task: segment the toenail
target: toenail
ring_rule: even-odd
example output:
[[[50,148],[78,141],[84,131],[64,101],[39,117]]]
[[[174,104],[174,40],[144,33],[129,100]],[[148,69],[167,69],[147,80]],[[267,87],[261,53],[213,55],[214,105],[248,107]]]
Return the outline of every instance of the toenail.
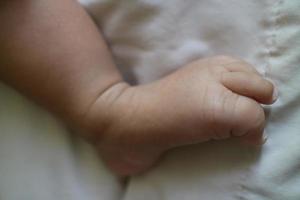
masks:
[[[272,102],[275,102],[278,98],[278,90],[276,86],[274,84],[274,87],[272,97]]]

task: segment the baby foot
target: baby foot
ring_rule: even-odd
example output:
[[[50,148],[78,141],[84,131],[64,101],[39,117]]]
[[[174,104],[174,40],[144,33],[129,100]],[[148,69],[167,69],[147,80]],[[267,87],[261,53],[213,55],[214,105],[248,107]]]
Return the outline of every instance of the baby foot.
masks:
[[[241,60],[225,56],[197,60],[160,80],[149,84],[131,87],[124,83],[117,84],[103,94],[92,108],[89,117],[92,132],[97,136],[97,145],[103,158],[111,169],[120,175],[130,175],[140,173],[152,166],[165,151],[175,147],[203,142],[214,139],[218,140],[233,137],[241,137],[250,143],[261,143],[265,122],[265,115],[261,104],[271,104],[275,101],[273,84],[264,78],[249,64]],[[105,125],[98,122],[105,121]]]

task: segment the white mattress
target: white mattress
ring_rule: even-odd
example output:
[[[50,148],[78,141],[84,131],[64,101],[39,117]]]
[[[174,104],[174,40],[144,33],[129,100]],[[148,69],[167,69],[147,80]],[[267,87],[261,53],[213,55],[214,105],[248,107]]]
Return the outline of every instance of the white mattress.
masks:
[[[131,177],[125,189],[119,183],[103,166],[91,148],[81,140],[70,135],[62,125],[50,116],[5,86],[0,87],[0,199],[57,199],[154,200],[215,200],[219,199],[226,200],[300,200],[300,194],[300,46],[300,0],[257,0],[251,1],[229,0],[225,1],[215,0],[123,0],[81,0],[95,20],[108,42],[118,65],[127,80],[134,84],[140,84],[150,82],[170,73],[191,60],[212,55],[225,54],[241,57],[254,65],[263,73],[274,81],[279,89],[279,99],[273,106],[265,108],[269,118],[266,130],[269,138],[264,146],[255,149],[238,145],[230,141],[211,142],[174,150],[154,169],[138,177]]]

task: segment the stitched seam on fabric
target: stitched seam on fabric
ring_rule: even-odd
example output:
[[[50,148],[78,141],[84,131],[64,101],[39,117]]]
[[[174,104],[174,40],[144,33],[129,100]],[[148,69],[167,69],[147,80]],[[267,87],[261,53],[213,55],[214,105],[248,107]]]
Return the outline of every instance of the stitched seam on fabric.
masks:
[[[267,78],[271,69],[271,61],[276,55],[277,50],[278,52],[277,39],[277,34],[280,27],[278,20],[281,14],[280,7],[283,4],[284,0],[278,0],[274,3],[273,1],[273,8],[271,8],[271,16],[272,22],[270,30],[270,35],[267,35],[266,40],[269,40],[270,38],[270,44],[266,43],[267,53],[265,62],[266,64],[266,74]],[[271,1],[270,6],[272,6],[272,2]]]
[[[267,52],[263,53],[262,63],[264,63],[264,67],[265,75],[268,76],[271,69],[272,58],[276,57],[277,55],[278,48],[277,43],[277,35],[279,28],[280,30],[280,25],[278,22],[279,17],[280,19],[281,12],[280,7],[284,2],[284,0],[278,0],[275,3],[273,0],[267,1],[267,15],[263,15],[263,20],[264,20],[268,21],[268,17],[270,19],[269,23],[271,24],[264,30],[262,37],[263,46]],[[245,168],[244,173],[240,176],[238,181],[237,184],[238,189],[236,191],[233,195],[233,198],[236,199],[245,200],[249,199],[248,195],[247,195],[251,189],[252,188],[247,188],[247,179],[248,181],[251,175],[251,164],[250,166]]]

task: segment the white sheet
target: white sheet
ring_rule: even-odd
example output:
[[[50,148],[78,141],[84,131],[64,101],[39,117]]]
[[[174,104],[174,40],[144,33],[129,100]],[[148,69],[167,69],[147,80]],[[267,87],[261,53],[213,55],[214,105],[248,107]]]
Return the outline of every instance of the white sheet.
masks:
[[[42,199],[115,200],[119,199],[130,200],[197,200],[235,200],[239,199],[260,200],[270,199],[287,200],[300,200],[300,144],[300,85],[300,46],[300,0],[257,0],[251,1],[229,0],[225,1],[215,0],[123,0],[80,0],[93,16],[109,43],[116,60],[126,79],[133,83],[145,83],[159,78],[194,59],[217,54],[228,54],[242,57],[256,66],[278,85],[280,97],[277,103],[269,109],[270,116],[267,131],[269,138],[266,144],[260,149],[245,148],[231,142],[213,142],[175,150],[169,153],[164,161],[153,170],[141,176],[131,178],[123,197],[121,185],[104,167],[94,151],[84,142],[68,133],[65,127],[51,116],[4,85],[0,85],[0,199],[11,200],[24,199],[33,200]]]
[[[177,0],[143,0],[105,1],[97,0],[83,1],[108,40],[117,62],[129,81],[136,83],[145,83],[159,78],[194,59],[217,54],[227,54],[240,57],[255,65],[259,70],[276,83],[279,89],[279,99],[275,105],[266,109],[269,114],[269,120],[266,130],[269,138],[266,144],[259,149],[242,147],[229,141],[225,142],[213,142],[180,149],[170,152],[164,161],[157,167],[151,171],[141,176],[132,178],[127,189],[125,200],[148,200],[161,199],[180,200],[184,199],[193,200],[199,199],[212,200],[220,199],[225,200],[239,199],[260,200],[268,199],[289,200],[300,200],[300,85],[300,0],[259,0],[251,1],[229,0],[225,1],[215,0],[189,0],[185,1]]]

